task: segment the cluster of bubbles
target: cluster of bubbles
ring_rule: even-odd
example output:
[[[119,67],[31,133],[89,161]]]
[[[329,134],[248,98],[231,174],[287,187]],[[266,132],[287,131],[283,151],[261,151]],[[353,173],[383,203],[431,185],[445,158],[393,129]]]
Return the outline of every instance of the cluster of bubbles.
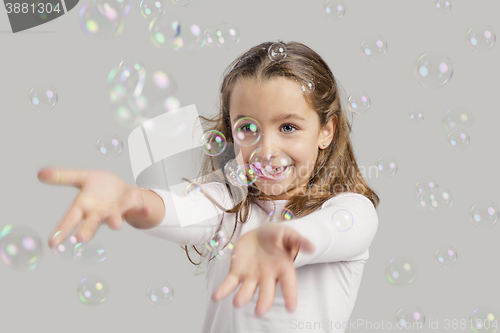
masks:
[[[378,158],[375,164],[377,169],[377,175],[384,178],[388,178],[391,177],[397,172],[398,168],[398,163],[396,159],[390,156],[383,156]]]
[[[446,111],[442,119],[443,129],[447,138],[448,146],[456,151],[462,151],[468,146],[470,141],[470,137],[469,132],[473,129],[474,120],[470,110],[466,108],[462,107],[458,107]]]
[[[240,34],[238,28],[234,25],[230,23],[224,23],[217,26],[211,26],[205,29],[203,35],[205,44],[211,48],[230,49],[234,47],[238,43],[240,38]]]
[[[342,18],[344,16],[345,12],[345,6],[342,0],[326,0],[323,6],[323,13],[328,20],[338,20]]]
[[[426,178],[417,181],[415,185],[416,193],[416,203],[417,207],[427,212],[433,212],[442,213],[452,207],[453,201],[453,197],[451,193],[447,188],[443,187],[439,187],[437,183],[434,179],[430,178]]]

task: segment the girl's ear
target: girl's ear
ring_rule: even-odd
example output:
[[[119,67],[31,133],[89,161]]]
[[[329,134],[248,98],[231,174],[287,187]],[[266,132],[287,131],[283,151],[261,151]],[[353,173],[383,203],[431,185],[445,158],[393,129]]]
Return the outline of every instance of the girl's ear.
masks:
[[[335,117],[331,117],[329,121],[322,127],[319,138],[318,145],[320,149],[324,149],[328,147],[332,141],[335,132],[337,120],[337,116],[333,116]]]

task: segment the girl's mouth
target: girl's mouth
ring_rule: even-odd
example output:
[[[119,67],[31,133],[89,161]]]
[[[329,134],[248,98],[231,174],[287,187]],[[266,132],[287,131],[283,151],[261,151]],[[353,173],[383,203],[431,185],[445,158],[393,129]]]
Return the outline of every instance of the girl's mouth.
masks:
[[[252,169],[256,172],[257,176],[267,180],[277,180],[281,179],[287,170],[293,166],[291,165],[284,166],[278,167],[273,168],[271,167],[266,167],[267,175],[274,177],[270,178],[263,174],[261,170],[252,165]]]

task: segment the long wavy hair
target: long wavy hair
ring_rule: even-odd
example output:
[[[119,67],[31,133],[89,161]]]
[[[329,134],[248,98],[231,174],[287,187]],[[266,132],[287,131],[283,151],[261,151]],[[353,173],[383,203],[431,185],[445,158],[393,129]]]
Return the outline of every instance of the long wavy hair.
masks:
[[[314,51],[302,43],[296,42],[285,43],[278,41],[286,46],[286,57],[279,60],[272,60],[268,55],[268,51],[273,42],[266,42],[253,47],[233,61],[225,71],[220,90],[219,111],[213,118],[199,116],[204,131],[217,130],[225,136],[228,147],[237,147],[233,140],[229,111],[231,94],[236,83],[241,78],[249,78],[261,81],[281,77],[285,77],[306,85],[312,82],[314,86],[312,92],[304,95],[308,106],[317,112],[322,126],[326,125],[332,117],[337,121],[333,141],[326,149],[318,149],[318,154],[314,169],[307,185],[303,188],[301,193],[290,198],[284,208],[290,211],[297,217],[305,216],[319,209],[325,201],[341,193],[350,192],[361,194],[368,198],[376,209],[380,201],[378,196],[366,183],[358,168],[350,138],[351,126],[343,108],[337,81],[325,61]],[[264,193],[253,183],[244,189],[231,183],[224,172],[225,164],[235,158],[234,149],[226,149],[222,154],[215,156],[204,155],[199,177],[202,183],[217,181],[225,184],[235,203],[234,207],[227,209],[214,200],[211,196],[200,188],[201,192],[225,213],[234,213],[235,219],[234,228],[229,240],[224,247],[230,244],[238,223],[248,222],[249,207],[258,200],[273,201],[272,197]],[[188,246],[182,246],[190,262],[196,266],[202,263],[194,263],[189,256]],[[197,247],[202,245],[190,245],[202,257],[209,253],[201,253]]]

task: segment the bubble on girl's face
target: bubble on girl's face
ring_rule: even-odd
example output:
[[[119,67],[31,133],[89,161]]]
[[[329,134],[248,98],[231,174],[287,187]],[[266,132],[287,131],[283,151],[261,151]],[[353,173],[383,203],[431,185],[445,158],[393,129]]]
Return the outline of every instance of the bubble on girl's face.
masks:
[[[78,296],[80,300],[83,304],[98,304],[104,302],[107,296],[109,289],[108,283],[102,278],[98,276],[91,275],[84,278],[80,281],[77,288]]]
[[[349,96],[348,101],[348,107],[350,111],[356,114],[362,114],[369,110],[371,104],[371,100],[369,96],[364,92],[360,91],[353,94]]]
[[[137,59],[133,58],[129,58],[123,60],[119,65],[118,69],[120,73],[117,73],[119,80],[121,84],[125,89],[127,94],[135,96],[139,96],[141,93],[144,85],[144,81],[146,76],[146,71],[141,61]]]
[[[217,27],[215,26],[211,26],[207,28],[206,28],[203,34],[203,39],[204,37],[205,44],[212,48],[217,48]]]
[[[453,197],[450,190],[445,187],[441,186],[430,190],[422,190],[417,196],[417,206],[422,210],[427,212],[431,212],[442,213],[452,207],[453,201]]]
[[[117,134],[109,133],[102,136],[97,140],[96,144],[97,154],[106,160],[111,160],[117,158],[121,152],[123,147],[123,143],[121,139]]]
[[[441,87],[451,79],[453,72],[453,65],[450,59],[444,54],[440,52],[432,51],[434,52],[426,52],[419,57],[416,63],[414,71],[418,82],[424,87],[433,89]]]
[[[234,244],[229,241],[229,236],[227,232],[223,226],[219,226],[216,228],[210,228],[206,230],[205,235],[206,242],[204,243],[205,247],[219,259],[227,253],[232,251],[234,248]]]
[[[470,136],[466,130],[462,129],[454,129],[448,133],[447,138],[448,146],[454,150],[457,151],[461,151],[465,149],[469,144],[470,140]]]
[[[63,242],[57,246],[55,246],[51,248],[52,250],[56,255],[65,259],[72,259],[73,257],[72,252],[74,248],[77,244],[77,239],[74,234],[70,236]],[[53,238],[57,237],[61,232],[62,231],[59,231],[55,233]]]
[[[102,14],[94,4],[86,3],[80,7],[79,14],[80,27],[85,34],[94,38],[109,39],[120,35],[124,28],[124,20],[121,16],[115,15],[107,16]]]
[[[278,223],[291,221],[295,219],[294,215],[290,210],[286,209],[281,209],[283,210],[272,210],[268,216],[267,219],[267,223]]]
[[[470,220],[475,227],[480,228],[489,228],[493,227],[499,218],[499,211],[497,206],[493,202],[485,201],[476,202],[471,208],[469,214]]]
[[[43,253],[41,240],[37,233],[30,227],[22,225],[17,225],[7,224],[0,232],[0,257],[6,265],[16,270],[25,272],[34,270],[39,265]]]
[[[324,3],[323,8],[323,13],[328,20],[338,20],[342,18],[344,16],[345,12],[345,6],[342,0],[328,0]]]
[[[141,13],[143,17],[149,20],[154,20],[152,19],[160,18],[164,15],[166,11],[166,7],[163,0],[142,0],[140,4]]]
[[[382,59],[385,55],[387,51],[387,43],[384,38],[378,35],[371,35],[364,39],[361,43],[361,49],[363,57],[371,61],[376,61]]]
[[[396,325],[398,329],[404,333],[411,333],[420,331],[424,327],[425,319],[425,315],[423,311],[418,307],[414,305],[405,305],[397,311],[396,316]]]
[[[450,11],[452,7],[452,4],[451,0],[435,0],[434,2],[434,6],[437,11],[442,14],[444,14]]]
[[[106,251],[102,243],[94,239],[93,239],[86,243],[79,243],[74,246],[72,250],[72,256],[74,260],[80,262],[80,263],[91,264],[103,262],[106,259],[107,255]]]
[[[31,107],[36,111],[40,113],[46,112],[51,110],[56,104],[58,99],[58,94],[54,87],[46,83],[40,83],[30,89],[28,98],[28,102]]]
[[[236,172],[236,177],[239,184],[244,186],[248,186],[254,183],[257,179],[257,174],[253,168],[249,164],[246,164],[239,166]]]
[[[280,151],[275,151],[265,147],[259,147],[252,152],[249,158],[249,164],[256,173],[257,177],[261,176],[275,180],[281,180],[286,178],[290,175],[292,167],[292,162],[289,155]]]
[[[300,88],[302,93],[307,95],[313,93],[315,89],[315,85],[313,81],[309,80],[303,80],[299,82],[300,84]]]
[[[204,153],[209,156],[216,156],[220,154],[225,150],[226,146],[226,139],[224,135],[220,132],[216,130],[209,130],[204,133],[201,140]]]
[[[436,181],[432,178],[423,178],[425,179],[421,179],[416,182],[415,186],[417,193],[418,194],[423,192],[424,191],[429,191],[438,187],[438,185]]]
[[[496,40],[496,34],[492,27],[486,24],[479,24],[470,28],[467,33],[467,45],[474,51],[489,51],[492,47]]]
[[[268,56],[271,61],[278,61],[283,59],[286,58],[287,54],[287,50],[286,45],[280,42],[276,42],[271,45],[268,50]]]
[[[193,0],[171,0],[174,5],[181,6],[185,6],[189,5],[192,1]]]
[[[422,111],[418,110],[411,110],[409,114],[409,118],[411,122],[416,124],[422,122],[424,118],[424,115]]]
[[[469,109],[462,107],[457,107],[451,110],[447,110],[444,115],[442,121],[444,132],[448,133],[454,130],[463,129],[468,132],[472,130],[474,122],[473,118],[472,113]]]
[[[440,247],[435,251],[434,255],[436,263],[440,266],[444,268],[448,268],[454,265],[456,261],[458,256],[456,251],[452,246],[448,245],[445,245]]]
[[[239,31],[233,24],[229,23],[225,23],[220,25],[216,27],[216,42],[218,47],[222,49],[230,49],[236,45],[239,41],[240,36]]]
[[[232,133],[233,140],[239,145],[245,147],[249,147],[254,145],[260,140],[261,134],[261,130],[260,123],[256,119],[249,117],[243,117],[238,119],[233,126]]]
[[[383,156],[379,158],[378,158],[376,162],[378,173],[379,176],[385,178],[391,177],[397,172],[398,168],[398,163],[396,159],[390,156]]]
[[[353,217],[350,211],[343,209],[341,209],[337,211],[332,215],[332,222],[334,226],[335,229],[339,231],[346,231],[350,229],[352,227],[353,223]]]
[[[202,48],[205,44],[205,40],[203,35],[203,31],[200,26],[194,23],[187,23],[183,22],[179,37],[174,38],[174,50],[178,51],[182,51],[195,52]]]
[[[471,328],[474,333],[493,333],[497,332],[498,327],[499,311],[495,308],[491,306],[481,306],[474,309],[471,314],[469,318],[469,322],[471,323]]]
[[[226,177],[232,185],[237,186],[241,186],[241,184],[238,180],[238,176],[237,171],[239,167],[238,162],[234,159],[227,162],[224,168],[224,172],[226,176]]]
[[[121,17],[125,17],[128,13],[131,7],[130,0],[94,0],[94,3],[100,13],[110,20],[113,21]]]
[[[406,258],[394,258],[389,261],[386,267],[386,277],[388,281],[392,284],[397,285],[405,285],[410,284],[413,280],[415,276],[416,272],[416,267],[412,259]]]
[[[155,18],[151,21],[149,25],[149,29],[150,39],[154,46],[160,49],[165,49],[170,50],[175,48],[175,43],[178,37],[180,37],[181,29],[180,21],[173,15],[170,13],[166,14],[159,18]]]
[[[173,297],[174,293],[172,286],[168,283],[164,281],[154,281],[148,288],[146,292],[147,298],[149,303],[157,308],[163,308],[167,306],[171,301]]]

